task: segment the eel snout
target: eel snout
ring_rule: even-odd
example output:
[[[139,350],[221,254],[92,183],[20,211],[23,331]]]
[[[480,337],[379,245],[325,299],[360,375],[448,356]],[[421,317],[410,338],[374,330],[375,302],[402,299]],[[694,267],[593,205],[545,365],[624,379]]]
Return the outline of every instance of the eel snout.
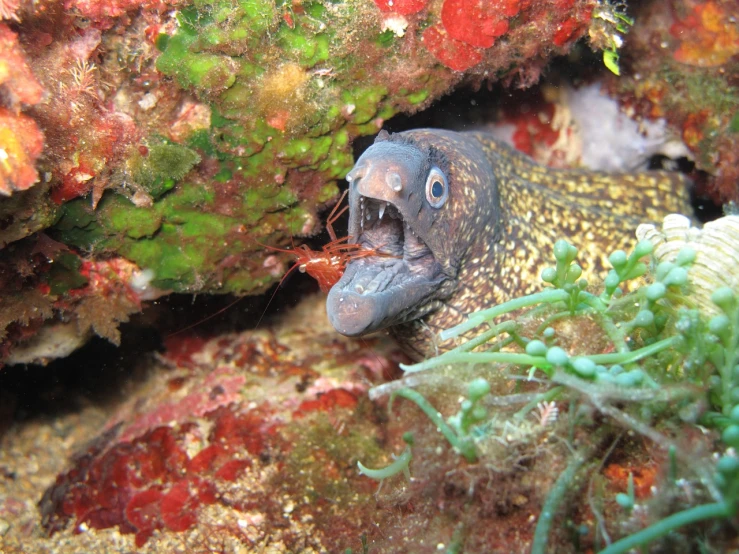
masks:
[[[417,190],[420,160],[413,160],[411,156],[398,156],[376,155],[372,148],[379,150],[375,144],[357,163],[347,177],[350,187],[350,209],[349,232],[352,241],[367,249],[377,250],[381,255],[354,259],[347,266],[343,278],[331,289],[327,302],[327,312],[332,325],[341,333],[348,336],[357,336],[412,319],[414,310],[436,291],[444,278],[440,267],[417,225],[418,201],[422,198]]]

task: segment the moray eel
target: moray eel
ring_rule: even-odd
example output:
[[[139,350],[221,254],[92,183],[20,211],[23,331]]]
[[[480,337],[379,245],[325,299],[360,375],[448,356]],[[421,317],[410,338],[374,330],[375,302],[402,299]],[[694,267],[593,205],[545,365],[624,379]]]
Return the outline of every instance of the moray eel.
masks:
[[[564,237],[579,249],[578,260],[586,275],[607,268],[607,254],[618,248],[629,250],[635,242],[633,232],[638,223],[659,221],[670,212],[691,213],[687,182],[682,175],[665,172],[607,174],[593,171],[552,169],[540,165],[486,133],[421,129],[390,135],[383,131],[349,171],[349,241],[386,254],[351,260],[342,278],[330,291],[327,301],[328,318],[338,332],[352,337],[387,328],[417,360],[450,349],[455,343],[438,343],[437,332],[462,322],[470,313],[541,289],[540,271],[553,263],[552,245]]]

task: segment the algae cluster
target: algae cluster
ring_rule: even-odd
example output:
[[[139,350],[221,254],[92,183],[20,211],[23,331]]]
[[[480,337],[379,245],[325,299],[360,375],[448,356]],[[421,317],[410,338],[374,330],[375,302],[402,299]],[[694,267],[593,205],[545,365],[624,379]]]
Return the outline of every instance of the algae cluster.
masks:
[[[541,272],[546,289],[469,315],[468,321],[441,333],[440,340],[457,337],[481,326],[480,335],[439,356],[404,368],[404,379],[374,388],[369,396],[407,399],[421,409],[457,456],[465,458],[468,472],[504,473],[521,463],[532,479],[542,482],[546,493],[532,494],[541,509],[530,539],[531,552],[594,550],[606,554],[621,554],[653,544],[669,545],[677,552],[695,551],[700,541],[719,551],[730,548],[725,533],[739,509],[739,330],[739,307],[735,282],[713,258],[715,250],[736,261],[738,219],[732,215],[690,232],[687,217],[672,215],[665,220],[663,233],[646,224],[636,234],[652,238],[639,241],[630,255],[618,250],[609,257],[612,267],[599,294],[582,278],[574,247],[561,240],[553,246],[556,265]],[[403,472],[422,482],[452,472],[437,458],[438,437],[416,425],[408,429],[417,434],[393,464],[381,469],[358,468],[366,476],[383,481]],[[456,548],[477,552],[492,548],[494,534],[479,529],[473,500],[460,525]],[[689,538],[689,525],[702,525],[702,539]],[[491,492],[485,489],[473,495],[481,503]],[[629,444],[626,435],[640,436],[640,445]],[[524,478],[514,484],[521,495],[526,488]],[[553,463],[544,470],[539,462],[545,455]],[[706,438],[694,431],[705,427]]]
[[[194,130],[182,144],[150,137],[144,153],[133,147],[121,167],[113,171],[110,180],[120,195],[105,194],[95,211],[84,197],[65,204],[54,233],[58,239],[88,251],[115,252],[154,272],[154,285],[166,290],[246,293],[264,289],[275,276],[261,265],[266,254],[259,242],[273,242],[281,237],[308,236],[321,229],[315,208],[326,205],[337,193],[336,181],[352,167],[351,138],[378,131],[385,119],[402,109],[414,109],[428,99],[427,77],[398,93],[376,83],[358,55],[358,46],[379,33],[371,28],[352,30],[348,40],[341,35],[369,13],[361,4],[309,3],[285,21],[286,6],[254,1],[238,3],[197,3],[178,12],[175,32],[157,36],[156,69],[184,90],[193,90],[210,111],[209,127]],[[384,47],[374,45],[374,56],[380,56]],[[435,94],[447,85],[439,81]]]

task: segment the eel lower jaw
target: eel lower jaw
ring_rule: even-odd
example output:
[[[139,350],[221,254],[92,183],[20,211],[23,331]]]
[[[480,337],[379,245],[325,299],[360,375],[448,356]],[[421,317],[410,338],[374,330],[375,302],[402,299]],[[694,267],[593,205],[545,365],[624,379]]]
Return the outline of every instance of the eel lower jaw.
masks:
[[[337,331],[347,336],[358,336],[423,316],[423,307],[436,293],[446,278],[431,250],[422,239],[404,220],[399,210],[391,204],[362,197],[358,213],[360,227],[356,242],[366,249],[377,250],[380,255],[355,258],[349,263],[343,276],[330,292],[327,301],[327,312],[330,321]]]

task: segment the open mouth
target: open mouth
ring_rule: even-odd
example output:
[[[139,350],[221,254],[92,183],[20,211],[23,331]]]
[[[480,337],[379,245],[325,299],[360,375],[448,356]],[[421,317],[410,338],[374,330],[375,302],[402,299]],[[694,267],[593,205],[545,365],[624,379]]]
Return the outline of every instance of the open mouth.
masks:
[[[352,198],[349,233],[364,250],[375,250],[377,255],[356,258],[348,264],[343,277],[331,290],[327,303],[329,317],[336,330],[351,337],[417,318],[417,310],[445,277],[430,248],[404,215],[401,208],[390,202],[363,195],[358,193]]]
[[[383,255],[401,259],[414,266],[421,260],[429,256],[433,259],[433,254],[427,245],[413,229],[396,206],[389,202],[359,195],[358,214],[356,219],[359,223],[359,232],[355,229],[350,229],[351,233],[358,238],[357,242],[367,249],[375,249]],[[357,226],[354,220],[353,228]]]

